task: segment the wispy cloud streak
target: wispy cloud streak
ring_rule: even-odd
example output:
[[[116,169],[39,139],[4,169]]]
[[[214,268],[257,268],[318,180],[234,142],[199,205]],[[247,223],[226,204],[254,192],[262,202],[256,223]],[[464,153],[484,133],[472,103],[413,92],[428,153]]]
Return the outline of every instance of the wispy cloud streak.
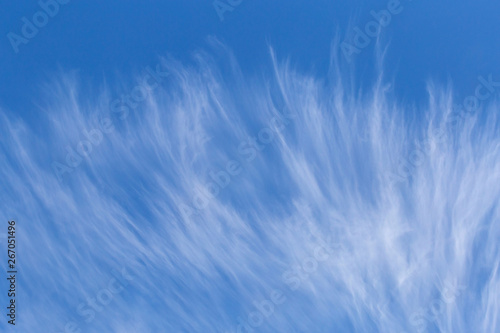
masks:
[[[122,87],[102,86],[98,92],[85,90],[74,73],[50,82],[50,97],[40,107],[40,122],[35,126],[4,110],[1,116],[0,207],[5,219],[15,219],[19,226],[20,291],[19,332],[64,332],[69,322],[82,332],[385,332],[494,332],[498,330],[499,296],[499,244],[500,146],[497,98],[491,98],[464,122],[449,127],[454,103],[451,90],[430,85],[428,104],[417,112],[404,105],[379,81],[371,92],[359,92],[335,63],[329,80],[302,73],[272,55],[267,74],[252,78],[242,73],[230,52],[217,41],[211,41],[214,53],[224,55],[214,59],[207,51],[194,54],[194,64],[186,65],[169,58],[160,61],[169,74],[163,88],[149,92],[123,123],[108,107]],[[62,184],[50,165],[83,140],[82,132],[97,127],[104,116],[110,118],[115,128]],[[429,142],[408,181],[393,184],[386,175],[422,141]],[[229,161],[237,162],[241,172],[214,195],[212,174],[226,170]],[[258,324],[247,317],[259,310],[254,303],[280,298],[273,312]],[[124,266],[134,278],[118,293],[107,293]],[[210,199],[193,215],[185,209],[201,194]],[[87,322],[90,302],[102,302],[107,303]],[[285,115],[294,115],[284,127]],[[259,138],[263,128],[273,130]],[[286,301],[273,294],[278,289]]]

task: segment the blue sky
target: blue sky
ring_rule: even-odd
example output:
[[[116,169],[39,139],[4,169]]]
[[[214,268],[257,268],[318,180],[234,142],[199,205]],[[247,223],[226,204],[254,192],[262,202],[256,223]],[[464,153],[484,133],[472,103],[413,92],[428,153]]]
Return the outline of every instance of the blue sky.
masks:
[[[357,1],[124,1],[93,2],[44,0],[5,3],[0,19],[0,78],[0,220],[16,220],[19,264],[16,328],[9,325],[3,313],[0,331],[13,332],[406,332],[498,332],[500,204],[499,144],[500,38],[498,27],[500,4],[492,1],[411,0]],[[42,6],[51,12],[32,38],[22,34],[27,21],[43,20]],[[6,279],[2,278],[0,303],[8,304]],[[375,18],[385,20],[382,29],[370,34]],[[0,247],[7,247],[6,225],[2,224]],[[5,275],[7,258],[0,260]]]
[[[212,35],[222,40],[235,52],[244,70],[252,72],[269,59],[267,45],[271,45],[284,57],[288,56],[300,67],[314,70],[319,74],[327,67],[331,43],[337,32],[343,37],[349,32],[349,22],[362,26],[371,19],[370,11],[384,9],[389,1],[243,1],[231,12],[226,12],[222,23],[210,1],[153,1],[146,4],[132,1],[122,2],[84,2],[73,1],[61,6],[60,10],[28,45],[20,45],[20,52],[15,55],[7,38],[3,38],[1,44],[2,77],[9,83],[1,86],[2,102],[15,109],[31,109],[32,105],[25,95],[36,96],[37,83],[58,70],[79,70],[91,79],[113,78],[116,74],[136,70],[154,62],[158,55],[170,54],[187,60],[194,49],[202,47],[207,36]],[[401,1],[404,9],[382,33],[382,40],[391,43],[387,63],[398,78],[398,89],[409,96],[423,97],[426,81],[431,78],[443,81],[451,79],[460,91],[468,92],[478,75],[499,70],[498,65],[500,39],[496,27],[500,5],[493,1],[434,1]],[[22,25],[21,17],[30,17],[40,9],[36,1],[6,3],[1,25],[4,36],[9,32],[19,33]],[[363,63],[369,63],[373,53],[373,42],[359,57],[360,78],[364,75]]]

